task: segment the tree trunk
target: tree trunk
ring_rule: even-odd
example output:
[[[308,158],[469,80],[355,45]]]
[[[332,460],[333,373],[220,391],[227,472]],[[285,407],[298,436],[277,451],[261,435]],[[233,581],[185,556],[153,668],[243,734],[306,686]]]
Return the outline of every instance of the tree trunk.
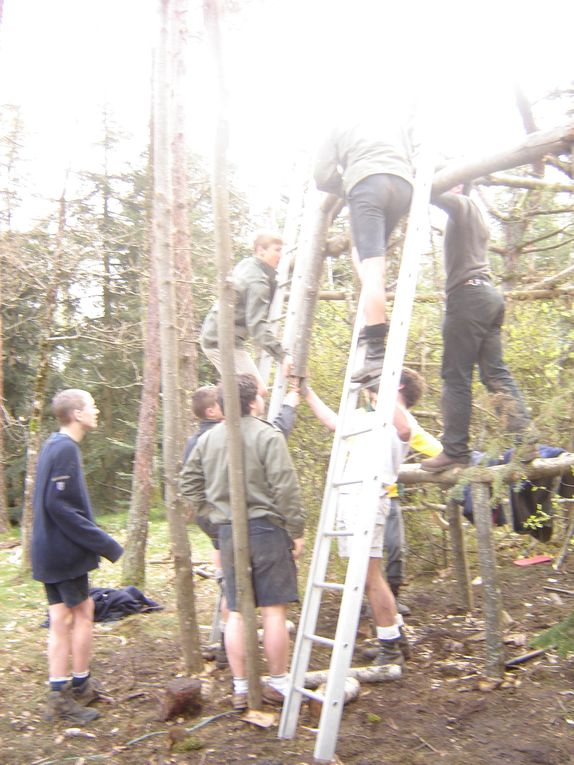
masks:
[[[63,246],[63,239],[66,222],[66,204],[65,193],[60,197],[58,229],[54,257],[53,273],[46,291],[46,309],[42,334],[39,345],[39,357],[35,380],[31,414],[28,425],[28,435],[26,455],[26,473],[24,481],[24,490],[21,526],[22,552],[21,568],[22,573],[29,574],[31,570],[30,551],[33,511],[32,507],[36,468],[41,438],[41,428],[51,347],[50,338],[54,313],[56,309],[61,272],[61,262]]]
[[[8,502],[7,497],[5,479],[5,458],[4,429],[7,417],[4,395],[4,384],[3,365],[2,360],[4,359],[3,344],[3,327],[2,314],[0,310],[0,421],[3,425],[0,428],[0,534],[7,532],[10,528]],[[0,238],[0,306],[3,305],[3,270],[5,259],[5,252],[9,247],[10,237],[10,233],[6,232],[4,237]]]
[[[556,155],[569,152],[574,139],[574,120],[566,124],[547,131],[540,131],[530,134],[523,142],[509,149],[487,157],[465,159],[448,165],[436,173],[433,182],[433,194],[440,194],[460,183],[467,182],[493,172],[530,164],[536,161],[547,154]]]
[[[483,610],[485,619],[486,653],[485,670],[489,677],[499,678],[503,676],[505,667],[505,659],[501,617],[502,611],[501,597],[496,570],[496,558],[492,536],[492,512],[490,506],[488,485],[483,483],[474,483],[472,487],[472,494],[475,524],[477,535],[478,550],[483,592]]]
[[[185,55],[188,33],[186,18],[188,0],[174,0],[171,35],[172,43],[172,83],[173,87],[172,108],[173,129],[172,150],[174,249],[175,267],[177,276],[176,289],[179,332],[180,392],[180,418],[184,427],[181,433],[180,454],[183,450],[185,436],[193,418],[191,404],[191,396],[197,385],[197,349],[194,337],[194,318],[192,288],[191,244],[189,226],[187,157],[185,148],[187,87],[186,82]]]
[[[160,354],[158,296],[156,268],[152,263],[149,290],[144,350],[143,386],[140,405],[132,484],[132,491],[127,524],[127,535],[124,554],[122,560],[122,584],[126,586],[131,584],[142,588],[145,583],[145,558],[148,530],[148,523],[153,485],[153,461],[155,449],[157,421],[160,387]]]
[[[232,523],[236,588],[237,597],[244,624],[249,706],[253,709],[260,709],[262,704],[258,661],[259,656],[255,604],[251,578],[251,573],[247,510],[245,499],[242,446],[240,428],[240,406],[235,376],[233,355],[234,321],[234,292],[231,274],[233,265],[229,219],[229,199],[227,185],[227,164],[226,157],[228,142],[227,103],[220,26],[220,0],[204,0],[205,24],[209,35],[214,63],[219,100],[219,110],[216,128],[216,139],[212,181],[212,188],[215,224],[216,255],[218,270],[219,321],[218,328],[218,341],[222,359],[222,374],[229,460],[228,471],[232,512]]]
[[[200,672],[203,666],[195,608],[191,552],[186,526],[178,501],[176,467],[178,463],[181,439],[179,435],[178,386],[178,348],[175,283],[171,219],[171,197],[169,103],[170,82],[167,55],[170,0],[160,0],[161,28],[155,68],[154,107],[154,237],[153,256],[158,278],[161,360],[161,378],[163,413],[163,453],[166,507],[170,531],[172,553],[174,557],[177,608],[184,661],[188,672]]]

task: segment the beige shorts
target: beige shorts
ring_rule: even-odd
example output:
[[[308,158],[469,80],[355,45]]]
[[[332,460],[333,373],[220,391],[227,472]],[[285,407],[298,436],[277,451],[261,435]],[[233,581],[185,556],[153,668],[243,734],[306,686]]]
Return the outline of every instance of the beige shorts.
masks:
[[[254,375],[260,386],[266,387],[262,379],[255,363],[246,350],[234,348],[234,366],[236,374],[248,373]],[[204,348],[202,345],[202,349],[205,355],[221,374],[221,351],[217,348]]]
[[[338,498],[336,525],[337,531],[354,531],[355,521],[359,514],[360,493],[342,494]],[[390,498],[385,494],[379,500],[369,557],[374,558],[383,558],[383,547],[385,523],[390,511]],[[339,556],[343,558],[349,557],[353,536],[338,537],[338,548]]]

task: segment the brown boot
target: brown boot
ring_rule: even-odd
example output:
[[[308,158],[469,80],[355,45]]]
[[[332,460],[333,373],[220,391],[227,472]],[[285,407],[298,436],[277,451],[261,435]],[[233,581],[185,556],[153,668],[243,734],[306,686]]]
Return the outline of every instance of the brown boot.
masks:
[[[72,695],[74,700],[79,704],[86,706],[99,699],[102,695],[102,689],[99,681],[89,676],[81,686],[76,687],[72,686]]]
[[[44,714],[44,719],[49,721],[61,719],[76,723],[81,725],[92,721],[98,718],[99,714],[96,710],[85,707],[76,702],[72,693],[71,683],[67,683],[61,691],[50,691],[48,697]]]

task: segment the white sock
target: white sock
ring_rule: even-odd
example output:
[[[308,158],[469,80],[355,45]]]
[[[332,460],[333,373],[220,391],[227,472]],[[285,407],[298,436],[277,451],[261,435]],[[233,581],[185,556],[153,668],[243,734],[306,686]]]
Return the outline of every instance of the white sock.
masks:
[[[248,683],[247,678],[241,678],[233,677],[233,689],[234,693],[238,694],[243,693],[248,693]]]
[[[269,675],[269,685],[278,691],[284,694],[287,691],[288,677],[286,673],[279,675]]]
[[[380,640],[394,640],[400,638],[400,632],[399,628],[397,624],[387,627],[377,626],[376,628],[377,638]]]

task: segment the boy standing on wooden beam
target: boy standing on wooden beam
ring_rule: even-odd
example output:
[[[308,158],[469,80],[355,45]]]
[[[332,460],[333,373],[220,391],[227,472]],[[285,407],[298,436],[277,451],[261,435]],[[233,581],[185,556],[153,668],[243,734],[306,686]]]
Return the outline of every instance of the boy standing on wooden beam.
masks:
[[[276,270],[282,256],[283,239],[274,233],[259,233],[254,240],[254,254],[238,263],[233,269],[232,278],[235,291],[235,326],[234,351],[235,373],[251,373],[258,381],[258,392],[265,396],[268,391],[255,363],[243,347],[246,340],[250,338],[261,348],[281,364],[284,376],[288,378],[292,363],[292,358],[276,338],[268,321],[268,313],[276,285]],[[218,304],[216,303],[207,314],[202,327],[200,338],[201,347],[204,353],[217,369],[221,373],[221,354],[218,344]]]

